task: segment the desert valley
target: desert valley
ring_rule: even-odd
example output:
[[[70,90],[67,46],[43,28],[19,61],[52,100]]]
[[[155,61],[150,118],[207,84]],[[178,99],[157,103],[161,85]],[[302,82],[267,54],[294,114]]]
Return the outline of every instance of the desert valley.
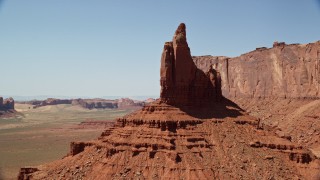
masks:
[[[10,104],[5,102],[11,102],[11,107],[3,106],[2,111],[0,125],[0,179],[16,179],[20,167],[26,167],[51,161],[58,159],[66,155],[69,149],[69,145],[71,141],[88,140],[93,139],[100,135],[106,127],[113,126],[115,118],[120,117],[126,114],[141,108],[144,102],[140,101],[139,102],[128,99],[109,100],[99,99],[92,99],[88,100],[82,99],[71,100],[49,99],[41,101],[23,101],[14,102],[13,99],[6,99],[3,104]]]

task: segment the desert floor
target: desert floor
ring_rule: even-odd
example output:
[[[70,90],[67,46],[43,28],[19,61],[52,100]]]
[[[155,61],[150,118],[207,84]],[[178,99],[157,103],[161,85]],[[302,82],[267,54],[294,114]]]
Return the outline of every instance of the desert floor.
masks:
[[[69,143],[72,141],[83,141],[97,138],[103,130],[103,127],[99,128],[95,127],[87,127],[79,126],[80,122],[87,121],[102,121],[115,119],[133,111],[132,109],[107,109],[99,110],[95,109],[91,110],[81,108],[81,107],[69,105],[62,105],[46,106],[35,109],[33,109],[31,105],[23,104],[16,104],[16,110],[20,113],[16,118],[0,119],[0,179],[16,179],[20,167],[31,166],[35,166],[61,158],[69,153]]]

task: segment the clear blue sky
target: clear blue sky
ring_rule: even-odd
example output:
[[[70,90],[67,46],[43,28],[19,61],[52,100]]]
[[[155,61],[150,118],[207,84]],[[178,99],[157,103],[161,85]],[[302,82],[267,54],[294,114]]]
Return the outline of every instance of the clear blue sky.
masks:
[[[0,0],[0,95],[21,95],[25,96],[44,95],[89,96],[95,97],[106,96],[115,96],[158,95],[160,90],[159,79],[160,58],[164,42],[170,41],[176,28],[181,21],[187,24],[187,36],[192,55],[215,55],[236,56],[262,46],[271,47],[274,41],[284,41],[288,43],[307,43],[320,40],[320,4],[318,0],[267,0],[263,1],[255,0],[204,0],[200,1],[192,0],[165,0],[161,1],[143,0],[136,1],[130,0],[91,0]]]

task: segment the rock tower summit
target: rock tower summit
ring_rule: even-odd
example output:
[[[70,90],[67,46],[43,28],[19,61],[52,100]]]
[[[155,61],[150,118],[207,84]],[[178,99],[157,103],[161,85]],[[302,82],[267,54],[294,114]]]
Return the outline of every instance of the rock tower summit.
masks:
[[[205,106],[220,100],[222,96],[221,91],[221,79],[219,73],[211,68],[206,72],[199,70],[193,61],[187,41],[186,34],[186,27],[184,23],[181,23],[176,30],[172,41],[165,43],[161,59],[160,79],[161,89],[160,97],[162,102],[176,106]]]

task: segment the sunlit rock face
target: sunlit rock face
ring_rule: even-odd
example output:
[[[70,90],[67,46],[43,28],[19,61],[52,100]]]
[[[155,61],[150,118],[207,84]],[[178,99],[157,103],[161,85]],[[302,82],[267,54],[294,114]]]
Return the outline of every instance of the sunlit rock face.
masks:
[[[161,92],[160,97],[162,102],[172,105],[181,106],[205,106],[211,104],[220,100],[222,96],[221,93],[221,81],[220,74],[216,70],[211,67],[207,71],[203,71],[197,68],[192,59],[186,36],[186,26],[182,22],[178,27],[174,35],[172,42],[167,42],[165,43],[161,59],[161,68],[160,72],[161,80]]]
[[[197,67],[205,71],[214,65],[216,70],[219,71],[222,79],[222,92],[223,96],[233,100],[240,98],[260,98],[264,99],[271,98],[293,98],[316,99],[320,98],[320,41],[307,44],[286,44],[282,42],[275,42],[272,48],[256,48],[256,50],[249,52],[237,57],[231,58],[226,57],[202,56],[193,57],[195,63]]]

